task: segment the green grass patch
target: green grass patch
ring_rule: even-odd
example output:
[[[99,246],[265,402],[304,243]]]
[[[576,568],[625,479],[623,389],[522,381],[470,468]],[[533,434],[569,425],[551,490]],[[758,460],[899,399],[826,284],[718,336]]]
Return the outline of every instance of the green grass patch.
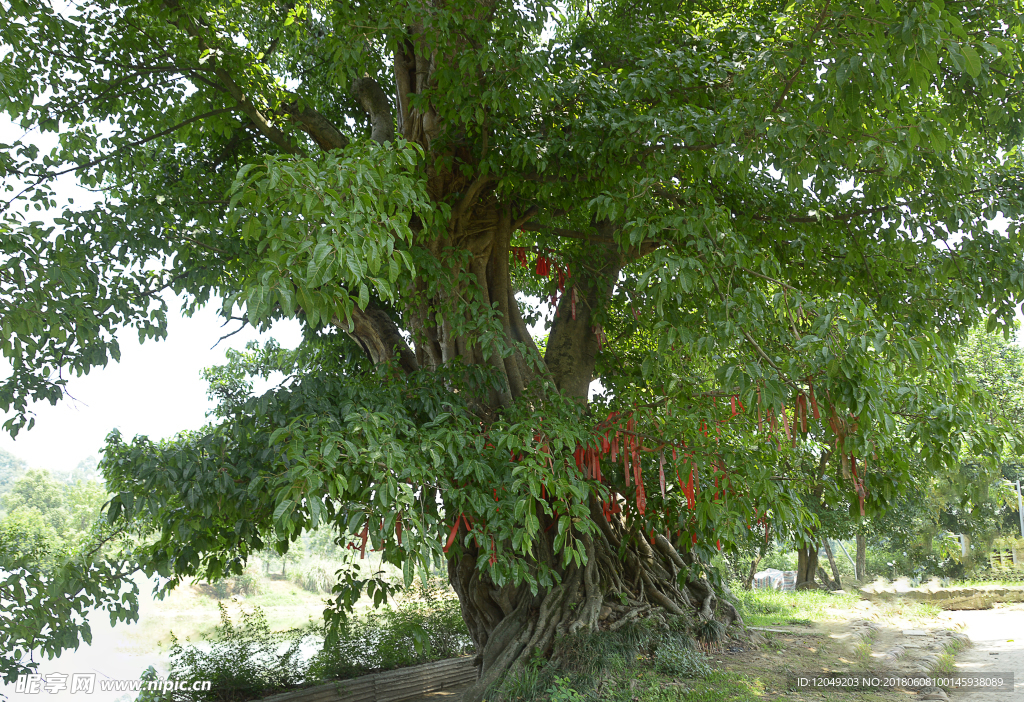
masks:
[[[627,681],[600,699],[611,702],[762,702],[765,698],[765,686],[759,678],[732,672],[715,671],[705,678],[693,680],[675,680],[651,674],[644,674]],[[550,698],[553,702],[557,699],[553,694]],[[592,698],[580,697],[580,701]],[[566,701],[574,699],[566,697]]]
[[[846,619],[843,615],[837,614],[834,610],[850,608],[860,600],[859,596],[848,594],[836,594],[819,590],[792,591],[760,590],[742,590],[737,588],[733,590],[737,606],[747,626],[773,626],[799,624],[808,625],[814,622]]]

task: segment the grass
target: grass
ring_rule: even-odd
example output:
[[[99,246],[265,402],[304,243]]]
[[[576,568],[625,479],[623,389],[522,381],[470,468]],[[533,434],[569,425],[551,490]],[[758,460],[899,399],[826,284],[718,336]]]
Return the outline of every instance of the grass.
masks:
[[[638,676],[604,698],[610,702],[718,702],[725,700],[732,702],[764,702],[766,691],[766,684],[759,678],[732,672],[717,671],[703,679],[682,682],[647,673]]]
[[[944,646],[943,653],[939,655],[936,661],[932,667],[931,672],[938,675],[950,675],[957,672],[955,659],[957,654],[970,647],[970,641],[956,638],[952,638]]]
[[[854,659],[858,666],[863,670],[870,670],[873,660],[871,643],[866,640],[857,644],[854,648]]]
[[[861,598],[851,594],[835,594],[819,590],[812,590],[784,592],[772,590],[747,590],[733,589],[740,612],[748,626],[808,625],[815,621],[827,621],[845,619],[845,615],[836,611],[852,608]]]
[[[938,605],[933,603],[900,599],[875,603],[879,618],[884,621],[903,620],[912,623],[919,623],[932,620],[939,616],[943,611]]]
[[[949,652],[943,652],[938,658],[930,671],[936,674],[947,675],[952,674],[956,672],[955,655]]]

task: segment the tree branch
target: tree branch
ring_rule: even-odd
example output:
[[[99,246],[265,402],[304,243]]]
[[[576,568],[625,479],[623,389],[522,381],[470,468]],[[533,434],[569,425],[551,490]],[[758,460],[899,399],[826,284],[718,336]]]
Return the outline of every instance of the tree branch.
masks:
[[[793,71],[786,83],[780,95],[772,106],[771,111],[774,114],[780,106],[792,87],[795,80],[806,64],[808,58],[804,57],[797,68]],[[824,20],[825,16],[830,6],[830,2],[826,2],[820,14],[817,22],[811,33],[811,42],[820,30]]]
[[[223,85],[228,93],[238,103],[239,107],[250,119],[261,133],[277,146],[288,153],[295,154],[302,154],[303,152],[283,131],[273,126],[252,102],[246,96],[227,71],[219,67],[214,67],[213,72]]]
[[[6,201],[0,209],[1,212],[6,209],[23,194],[47,180],[51,180],[66,174],[89,168],[120,154],[124,151],[144,144],[174,132],[187,125],[208,117],[227,112],[231,112],[232,108],[221,108],[195,116],[150,136],[122,146],[107,154],[91,160],[87,163],[68,168],[64,170],[53,173],[41,175],[32,184],[27,186],[10,200]]]
[[[372,127],[371,138],[378,143],[394,140],[394,126],[389,96],[373,78],[365,77],[353,82],[352,93],[362,107],[369,114]]]
[[[300,109],[298,103],[292,103],[284,106],[285,110],[300,123],[303,128],[324,151],[335,149],[344,148],[349,142],[348,138],[343,134],[325,117],[312,107],[306,106]]]

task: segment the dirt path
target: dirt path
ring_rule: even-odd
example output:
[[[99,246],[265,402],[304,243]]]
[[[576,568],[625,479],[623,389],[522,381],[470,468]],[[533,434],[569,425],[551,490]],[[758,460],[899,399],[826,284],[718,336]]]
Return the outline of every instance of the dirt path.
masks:
[[[956,618],[966,624],[964,631],[973,642],[973,647],[957,655],[957,668],[963,673],[1013,672],[1015,687],[1014,692],[955,692],[950,699],[968,702],[1024,702],[1024,605],[1015,605],[1009,607],[978,611],[961,611],[956,613]]]

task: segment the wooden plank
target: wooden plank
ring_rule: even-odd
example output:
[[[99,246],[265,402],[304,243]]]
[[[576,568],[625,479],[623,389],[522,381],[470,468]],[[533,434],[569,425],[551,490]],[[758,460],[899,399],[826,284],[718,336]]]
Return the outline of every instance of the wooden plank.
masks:
[[[277,694],[260,700],[260,702],[401,702],[447,688],[459,686],[474,682],[477,677],[472,657],[464,656],[459,658],[442,660],[416,666],[381,672],[342,681],[336,681],[321,685]]]

